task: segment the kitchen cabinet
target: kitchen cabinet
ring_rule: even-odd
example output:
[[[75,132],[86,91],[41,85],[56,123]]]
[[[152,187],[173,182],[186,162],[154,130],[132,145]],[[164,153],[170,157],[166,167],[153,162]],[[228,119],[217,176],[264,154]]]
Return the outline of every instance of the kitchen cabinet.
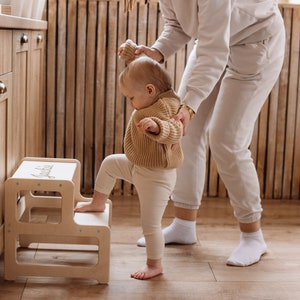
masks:
[[[0,255],[3,251],[4,219],[3,211],[4,199],[4,183],[6,179],[12,175],[18,164],[25,156],[44,156],[44,140],[45,86],[44,82],[45,74],[45,62],[46,26],[47,22],[41,21],[41,22],[26,20],[20,24],[19,18],[3,16],[0,15],[0,138],[0,245]],[[14,29],[14,22],[19,25]]]
[[[10,72],[0,76],[0,137],[1,135],[0,144],[0,158],[1,162],[0,175],[0,254],[3,250],[3,235],[4,231],[3,218],[4,189],[4,183],[6,179],[7,171],[7,163],[6,159],[7,155],[7,135],[9,119],[8,116],[9,106],[11,106],[11,99],[12,77],[12,73]]]
[[[13,92],[13,105],[10,114],[10,120],[12,120],[9,145],[10,149],[8,158],[9,170],[12,171],[18,162],[25,156],[44,156],[44,116],[43,118],[44,110],[44,66],[45,32],[41,31],[17,30],[13,30],[13,83],[14,87]]]
[[[0,159],[1,163],[0,172],[0,253],[4,252],[3,251],[3,237],[4,233],[3,214],[4,192],[4,183],[6,179],[7,173],[7,136],[9,119],[8,114],[11,103],[12,81],[12,31],[8,30],[0,30],[0,138]]]

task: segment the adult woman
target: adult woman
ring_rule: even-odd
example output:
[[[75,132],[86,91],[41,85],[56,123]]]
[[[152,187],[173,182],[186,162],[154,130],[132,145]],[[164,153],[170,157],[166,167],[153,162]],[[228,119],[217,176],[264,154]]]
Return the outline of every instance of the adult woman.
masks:
[[[164,30],[152,47],[139,46],[135,55],[145,54],[160,62],[164,61],[191,39],[197,39],[189,58],[178,93],[184,104],[175,118],[182,120],[186,133],[182,141],[185,159],[183,165],[178,169],[176,186],[172,197],[175,208],[175,218],[172,224],[164,229],[165,243],[174,242],[188,244],[196,242],[196,215],[201,202],[205,175],[205,155],[208,142],[220,175],[226,186],[241,232],[240,243],[227,260],[227,265],[246,266],[258,262],[267,249],[260,226],[260,220],[262,211],[258,179],[249,149],[254,125],[260,110],[277,79],[283,62],[285,37],[283,24],[276,0],[230,0],[226,1],[212,0],[160,0],[160,6],[165,22]],[[139,239],[138,244],[143,245],[144,241]]]

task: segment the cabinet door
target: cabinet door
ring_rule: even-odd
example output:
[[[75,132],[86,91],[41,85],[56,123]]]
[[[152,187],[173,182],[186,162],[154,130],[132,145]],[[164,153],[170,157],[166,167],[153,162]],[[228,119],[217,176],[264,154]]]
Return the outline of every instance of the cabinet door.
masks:
[[[0,163],[1,161],[0,168],[0,255],[3,251],[3,216],[4,194],[4,183],[7,177],[7,166],[6,162],[7,152],[8,116],[9,107],[11,103],[12,73],[7,73],[4,75],[0,76],[0,138]]]
[[[45,51],[45,32],[39,31],[32,31],[30,37],[30,47],[29,60],[30,66],[29,70],[28,89],[29,95],[28,95],[26,111],[26,156],[44,156],[45,141],[44,136],[45,129],[44,125],[45,117],[45,104],[44,81],[45,76],[44,71],[45,59],[44,55]]]
[[[9,123],[8,150],[8,176],[11,176],[16,166],[25,155],[26,125],[26,106],[28,95],[27,81],[29,77],[29,39],[30,31],[14,31],[13,34],[13,85],[11,108],[9,112],[9,117],[10,125]]]
[[[4,183],[7,177],[7,151],[8,129],[8,122],[9,118],[8,116],[9,106],[11,103],[12,79],[12,73],[11,75],[12,67],[12,30],[0,30],[0,256],[3,251],[4,231],[3,219],[4,193]]]
[[[12,31],[10,30],[0,30],[0,75],[7,73],[12,71]]]

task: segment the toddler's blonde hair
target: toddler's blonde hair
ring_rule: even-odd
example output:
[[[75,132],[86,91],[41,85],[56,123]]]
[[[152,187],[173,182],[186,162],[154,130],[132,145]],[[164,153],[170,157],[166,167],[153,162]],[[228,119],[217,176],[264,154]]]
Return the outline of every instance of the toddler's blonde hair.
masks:
[[[127,66],[121,73],[119,77],[119,81],[121,85],[125,85],[125,81],[128,79],[132,80],[138,88],[144,88],[148,84],[153,84],[160,93],[166,92],[172,88],[172,82],[171,78],[165,69],[162,68],[159,63],[152,59],[146,56],[143,56],[136,59]]]

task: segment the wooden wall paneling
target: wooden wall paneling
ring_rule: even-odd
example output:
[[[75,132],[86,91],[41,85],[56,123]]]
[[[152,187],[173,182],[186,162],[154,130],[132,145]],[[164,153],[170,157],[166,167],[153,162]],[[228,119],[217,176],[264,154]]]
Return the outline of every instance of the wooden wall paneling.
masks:
[[[269,110],[268,99],[267,99],[262,108],[260,112],[259,117],[257,121],[259,130],[258,135],[257,153],[256,166],[260,187],[261,197],[264,197],[265,185],[266,156],[267,146],[267,140],[268,122]]]
[[[56,138],[55,153],[56,157],[65,157],[65,137],[66,133],[65,122],[65,107],[66,85],[66,42],[67,12],[66,7],[67,9],[66,1],[62,0],[58,0],[58,17],[57,40],[57,55],[56,86],[56,127],[55,134]]]
[[[151,45],[163,29],[163,22],[157,0],[150,1],[146,6],[142,0],[130,13],[123,14],[123,2],[118,0],[49,0],[48,11],[47,92],[47,156],[56,156],[75,157],[81,161],[83,168],[83,190],[88,193],[92,190],[97,172],[104,157],[112,153],[122,153],[124,132],[133,110],[119,91],[118,77],[125,64],[117,58],[117,51],[121,43],[129,38],[139,44]],[[257,168],[261,189],[261,193],[264,198],[299,197],[299,148],[299,48],[299,10],[290,6],[282,6],[281,9],[284,19],[287,37],[285,60],[280,77],[264,105],[256,123],[250,148]],[[214,162],[208,149],[207,171],[204,192],[205,196],[227,196],[226,188],[219,176]],[[168,60],[165,65],[172,78],[174,89],[178,90],[187,57],[193,46],[192,41]],[[115,194],[136,194],[136,192],[131,184],[119,181],[116,185]]]
[[[111,94],[112,91],[109,89],[113,89],[114,93],[112,95],[112,100],[114,104],[114,117],[112,121],[114,127],[113,134],[114,132],[113,141],[113,153],[123,153],[123,140],[125,124],[125,107],[126,103],[122,100],[124,99],[120,92],[119,88],[118,79],[120,73],[125,66],[124,62],[118,58],[118,49],[121,44],[126,41],[126,15],[123,11],[123,7],[121,7],[120,3],[116,2],[117,3],[109,3],[109,16],[111,12],[111,5],[113,5],[113,9],[112,11],[116,16],[116,22],[112,28],[112,33],[114,36],[113,42],[112,40],[111,45],[110,51],[114,60],[114,72],[112,69],[112,73],[115,77],[112,82],[107,83],[112,87],[108,89]],[[123,181],[117,180],[114,190],[114,195],[119,195],[123,193]]]
[[[157,26],[158,22],[158,18],[161,16],[158,9],[158,3],[149,1],[151,2],[149,3],[148,8],[148,15],[147,20],[148,18],[147,25],[147,45],[151,46],[156,40],[158,36],[158,28]]]
[[[107,90],[106,85],[106,77],[105,72],[107,51],[106,50],[106,42],[108,37],[106,32],[107,24],[107,20],[109,16],[107,13],[108,9],[108,2],[100,1],[98,4],[98,16],[97,39],[97,59],[96,66],[97,64],[96,73],[96,81],[95,104],[95,115],[96,113],[95,122],[95,169],[94,176],[96,176],[102,161],[105,155],[105,136],[104,138],[105,130],[105,99]]]
[[[294,154],[293,173],[292,184],[291,197],[289,198],[296,199],[300,199],[300,147],[300,87],[300,67],[299,65],[298,74],[298,93],[297,108],[296,125],[295,123],[296,128],[295,133],[295,150]]]
[[[282,181],[283,175],[284,161],[285,129],[286,119],[287,93],[288,76],[290,61],[291,23],[292,9],[288,8],[284,8],[283,11],[284,20],[286,31],[286,42],[285,57],[282,70],[280,75],[279,82],[279,99],[277,115],[278,117],[277,121],[276,146],[275,176],[274,179],[274,191],[273,196],[276,198],[282,198]]]
[[[282,198],[286,199],[290,198],[292,185],[294,157],[296,150],[295,146],[296,130],[296,123],[297,103],[299,100],[298,94],[299,90],[297,83],[299,79],[299,55],[300,41],[299,37],[300,33],[300,18],[299,9],[293,9],[291,30],[292,32],[290,48],[290,60],[288,85],[287,111],[285,148],[284,163],[283,186]],[[298,164],[298,169],[300,166]]]
[[[96,49],[97,27],[97,0],[91,0],[87,2],[87,26],[86,49],[86,53],[85,58],[86,62],[85,75],[85,82],[84,113],[84,156],[83,179],[83,183],[85,187],[84,193],[91,194],[93,190],[94,168],[94,126],[95,113],[94,109],[95,89],[95,70],[97,66],[96,63]]]
[[[127,23],[126,25],[127,35],[126,39],[130,39],[136,43],[138,43],[137,25],[138,23],[138,6],[134,6],[136,7],[130,12],[126,14]],[[127,195],[136,194],[136,190],[134,188],[131,184],[127,182],[123,182],[123,191],[124,195]],[[130,117],[132,113],[133,109],[125,98],[123,98],[123,101],[125,101],[125,124],[128,124]],[[122,11],[123,9],[123,4],[122,6]]]
[[[55,125],[56,113],[55,109],[56,87],[56,49],[56,39],[57,13],[57,5],[56,0],[48,0],[48,6],[47,10],[48,14],[47,16],[48,20],[47,41],[47,54],[46,79],[47,83],[46,112],[46,157],[55,157],[55,144],[56,140],[55,131]]]
[[[218,194],[218,183],[219,177],[216,164],[210,152],[209,158],[209,162],[208,179],[207,194],[213,197],[216,197]]]
[[[293,68],[296,75],[293,83],[294,89],[293,91],[297,93],[295,96],[295,100],[296,104],[295,110],[296,118],[294,126],[295,126],[294,149],[294,154],[292,167],[291,192],[291,198],[296,199],[300,199],[300,61],[299,57],[300,49],[300,7],[296,7],[298,8],[294,8],[293,23],[294,21],[293,28],[294,31],[293,36],[294,40],[293,43],[295,46],[294,54],[295,60],[299,64]]]
[[[150,29],[147,25],[148,19],[147,12],[148,14],[148,5],[143,5],[145,4],[138,3],[137,6],[138,10],[137,21],[137,43],[139,44],[148,45],[148,39],[147,41],[148,32],[151,28]]]
[[[86,58],[86,46],[87,18],[87,13],[86,0],[77,0],[77,25],[76,38],[77,42],[76,49],[76,73],[75,96],[75,158],[79,160],[82,165],[82,170],[84,167],[84,127],[85,91],[85,80]],[[84,172],[82,172],[82,193],[87,189],[85,185],[84,176]]]
[[[43,30],[45,31],[42,31],[42,38],[43,48],[41,60],[43,60],[39,63],[41,63],[43,67],[41,77],[42,77],[41,82],[42,80],[40,93],[42,96],[42,101],[41,105],[43,110],[40,117],[40,125],[41,123],[43,127],[42,136],[42,140],[41,144],[43,148],[43,149],[40,155],[45,157],[46,153],[46,126],[45,122],[46,118],[46,70],[46,56],[47,36],[47,30]]]
[[[65,143],[65,157],[70,158],[75,157],[74,144],[75,146],[75,97],[76,75],[76,47],[77,39],[76,41],[77,19],[77,0],[69,0],[67,3],[67,19],[66,56],[67,54],[66,61],[66,118],[66,122],[65,126],[66,130]]]
[[[174,82],[173,86],[176,92],[178,90],[180,86],[182,75],[184,71],[186,63],[187,49],[188,51],[187,46],[185,46],[177,52],[174,56],[176,65],[175,67],[174,78]]]
[[[228,196],[228,194],[224,183],[220,177],[219,178],[218,194],[218,197],[224,198]]]
[[[265,169],[266,167],[265,176],[265,185],[264,192],[265,198],[269,199],[273,198],[274,182],[276,155],[276,146],[277,142],[276,138],[277,124],[277,111],[278,107],[279,87],[279,83],[278,79],[269,96],[269,102],[268,100],[269,110],[268,130],[267,143],[266,162]]]
[[[106,73],[107,83],[106,88],[107,90],[105,106],[105,119],[106,123],[105,136],[105,156],[114,153],[115,131],[115,116],[116,82],[116,65],[117,55],[116,51],[117,37],[117,29],[118,27],[117,18],[111,16],[117,16],[118,12],[117,2],[109,2],[109,16],[107,26],[108,35],[107,46],[107,58],[107,69]]]
[[[176,55],[177,54],[173,55],[169,58],[168,59],[165,63],[165,67],[167,71],[170,75],[172,80],[172,85],[176,91],[176,88],[176,70]]]
[[[116,72],[116,105],[115,128],[115,153],[123,153],[123,139],[125,131],[126,125],[126,98],[121,94],[119,84],[119,75],[125,67],[125,62],[117,57]],[[127,14],[124,13],[123,5],[119,2],[118,9],[118,27],[117,40],[115,52],[117,53],[119,48],[121,44],[125,42],[127,38]],[[125,182],[118,180],[115,186],[115,190],[120,194],[124,194],[124,186]],[[132,185],[127,184],[129,188]]]
[[[170,75],[172,79],[172,85],[176,92],[178,90],[178,86],[176,86],[176,59],[178,55],[178,53],[177,53],[169,57],[165,63],[165,67],[168,72]],[[161,25],[163,26],[163,21],[162,21]],[[163,30],[163,28],[162,26],[161,30]]]
[[[206,154],[206,167],[204,184],[203,191],[203,196],[206,197],[208,196],[208,192],[209,188],[208,189],[209,181],[209,171],[208,173],[209,167],[210,156],[211,154],[209,149],[208,147]]]
[[[251,143],[249,148],[250,148],[252,158],[255,165],[257,164],[258,141],[259,127],[259,122],[258,124],[259,116],[258,119],[255,123],[253,130],[252,138]]]

